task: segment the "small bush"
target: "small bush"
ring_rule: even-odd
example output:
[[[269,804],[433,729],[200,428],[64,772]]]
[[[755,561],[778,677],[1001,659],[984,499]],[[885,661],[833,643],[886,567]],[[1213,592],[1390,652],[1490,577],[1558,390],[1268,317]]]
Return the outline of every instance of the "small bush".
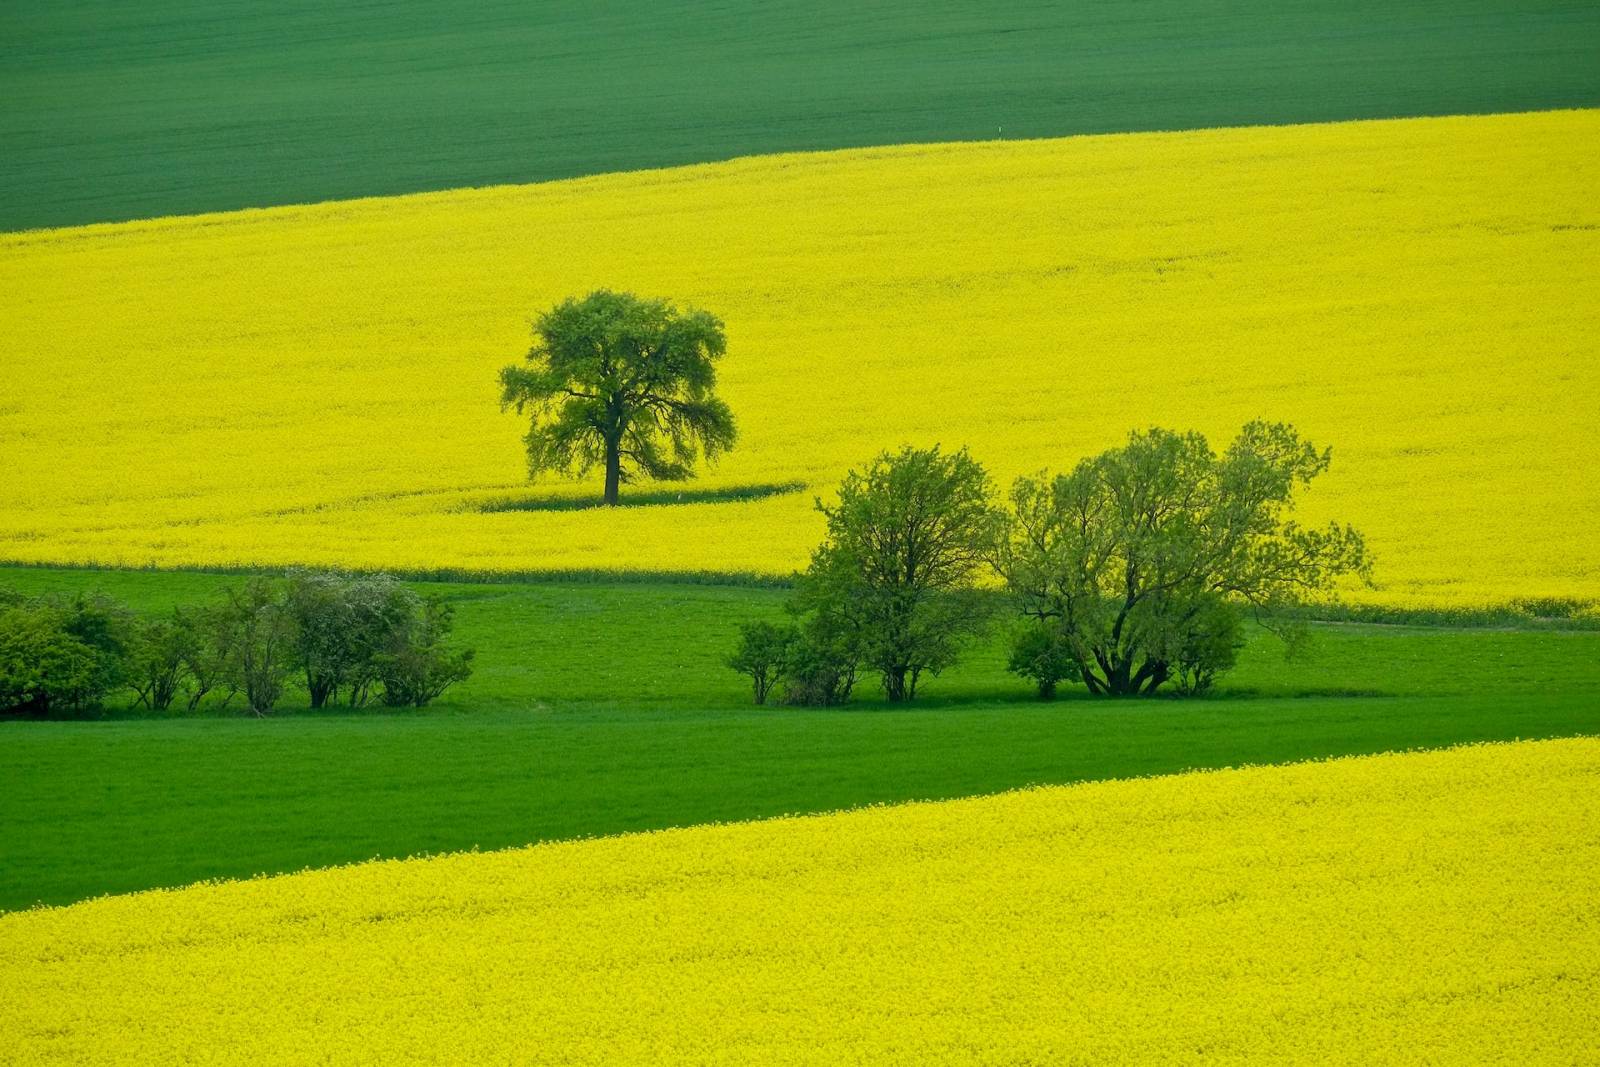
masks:
[[[779,626],[765,621],[741,625],[739,644],[726,662],[730,668],[751,677],[754,704],[764,705],[772,689],[783,677],[792,653],[792,645],[800,637],[794,626]]]
[[[349,575],[338,572],[297,570],[289,572],[284,597],[295,626],[294,657],[312,708],[321,708],[345,693],[348,706],[364,706],[378,677],[377,656],[392,652],[399,636],[421,610],[421,598],[388,575]]]
[[[428,597],[417,612],[393,633],[389,649],[374,658],[382,703],[391,707],[424,707],[453,685],[470,677],[473,649],[455,649],[449,646],[448,638],[453,628],[453,608],[441,599]]]
[[[43,717],[76,709],[85,699],[96,697],[97,651],[66,631],[60,612],[29,606],[0,607],[0,713]]]
[[[1058,628],[1045,621],[1036,621],[1018,628],[1013,634],[1007,670],[1036,682],[1036,693],[1042,701],[1055,698],[1058,682],[1065,680],[1078,680],[1079,672],[1066,640]]]
[[[814,619],[813,624],[797,632],[790,642],[783,669],[784,703],[796,706],[841,706],[849,700],[856,678],[857,662],[851,652],[848,641],[816,624]]]
[[[278,583],[260,577],[252,579],[242,587],[228,589],[216,615],[218,648],[228,650],[225,658],[228,684],[245,697],[249,710],[259,716],[270,713],[282,695],[293,664],[295,632],[294,619]]]
[[[219,707],[225,708],[239,692],[235,684],[238,674],[234,662],[234,649],[231,638],[231,627],[222,603],[179,608],[174,611],[174,625],[185,634],[182,644],[182,685],[188,712],[198,711],[209,695],[216,693],[221,695]]]
[[[1244,642],[1240,607],[1213,595],[1205,600],[1195,616],[1183,630],[1172,655],[1173,685],[1179,695],[1201,695],[1211,689],[1218,675],[1232,669]],[[1297,646],[1291,640],[1290,649]]]

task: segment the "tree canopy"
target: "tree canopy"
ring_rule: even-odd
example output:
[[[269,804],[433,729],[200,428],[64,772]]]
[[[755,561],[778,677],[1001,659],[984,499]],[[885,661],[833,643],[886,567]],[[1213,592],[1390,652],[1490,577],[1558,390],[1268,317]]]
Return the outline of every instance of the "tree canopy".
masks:
[[[731,409],[715,394],[716,364],[727,350],[722,322],[708,312],[602,289],[580,299],[571,298],[539,316],[534,324],[535,341],[523,364],[501,370],[502,406],[533,414],[525,440],[531,476],[550,471],[580,478],[598,465],[604,468],[604,500],[608,506],[618,504],[620,484],[642,477],[670,481],[689,479],[702,456],[710,462],[734,445],[738,435]]]
[[[1327,469],[1331,452],[1316,449],[1287,424],[1250,422],[1220,457],[1200,434],[1155,429],[1133,433],[1125,445],[1082,461],[1068,474],[1019,478],[1013,487],[1008,529],[998,546],[997,565],[1026,614],[1053,626],[1065,642],[1078,673],[1092,693],[1150,693],[1174,677],[1182,688],[1204,688],[1218,671],[1231,665],[1238,638],[1236,612],[1247,605],[1264,614],[1332,591],[1341,576],[1369,577],[1371,565],[1362,536],[1346,525],[1306,528],[1291,519],[1295,493]]]
[[[954,662],[963,640],[981,629],[985,615],[975,587],[997,528],[998,516],[989,501],[989,481],[984,469],[963,450],[948,455],[936,447],[880,454],[863,472],[851,471],[841,484],[836,505],[818,504],[827,521],[827,535],[797,588],[796,607],[815,612],[818,626],[843,636],[853,658],[879,673],[890,701],[913,699],[921,676],[936,674]]]

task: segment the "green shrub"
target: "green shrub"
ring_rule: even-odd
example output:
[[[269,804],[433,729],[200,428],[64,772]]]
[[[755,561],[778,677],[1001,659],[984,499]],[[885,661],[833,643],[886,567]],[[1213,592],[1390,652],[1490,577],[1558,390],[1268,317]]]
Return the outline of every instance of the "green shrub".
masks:
[[[1044,701],[1055,698],[1058,683],[1063,680],[1078,680],[1079,672],[1066,640],[1058,628],[1046,622],[1034,621],[1020,627],[1013,633],[1007,670],[1036,682],[1037,695]]]
[[[364,706],[379,675],[377,657],[392,652],[398,636],[422,608],[420,598],[389,575],[351,575],[333,571],[294,570],[289,573],[285,593],[286,605],[294,624],[294,658],[313,708],[321,708],[344,692],[348,706]]]
[[[260,717],[270,713],[282,695],[293,664],[295,626],[280,583],[259,577],[250,579],[243,587],[226,589],[223,602],[215,608],[213,638],[223,655],[226,682],[233,691],[244,694],[248,709]]]
[[[847,703],[854,687],[858,665],[853,645],[848,635],[829,627],[827,616],[811,620],[790,642],[783,669],[784,703],[797,706],[835,706]]]
[[[1241,609],[1216,595],[1201,599],[1194,617],[1188,620],[1174,642],[1171,656],[1174,690],[1181,695],[1199,695],[1211,690],[1217,676],[1233,668],[1244,642]]]
[[[794,626],[779,626],[765,621],[741,625],[739,643],[726,662],[731,669],[747,675],[751,678],[754,704],[764,705],[771,690],[783,677],[793,652],[792,647],[800,635]]]
[[[50,717],[81,714],[99,707],[103,698],[121,682],[132,620],[124,608],[101,596],[80,596],[69,599],[51,597],[24,599],[12,596],[0,610],[0,713]]]
[[[421,609],[394,632],[389,649],[374,659],[382,703],[391,707],[423,707],[438,697],[452,685],[470,676],[474,650],[450,648],[448,638],[453,628],[453,608],[442,599],[431,597],[421,602]]]
[[[193,657],[193,643],[199,638],[195,631],[175,617],[139,620],[133,624],[126,665],[126,683],[135,693],[135,706],[144,706],[153,711],[167,711],[179,694],[187,675],[187,664]]]

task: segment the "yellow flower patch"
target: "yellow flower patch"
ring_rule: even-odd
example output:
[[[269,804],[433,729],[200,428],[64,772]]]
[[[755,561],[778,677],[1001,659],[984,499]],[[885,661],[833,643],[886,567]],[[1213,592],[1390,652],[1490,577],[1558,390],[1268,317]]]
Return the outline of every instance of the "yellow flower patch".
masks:
[[[309,563],[488,570],[607,569],[785,572],[803,563],[821,528],[810,499],[878,449],[909,443],[967,444],[1003,481],[1046,464],[1063,468],[1149,424],[1204,430],[1220,443],[1251,417],[1283,418],[1335,451],[1335,467],[1309,499],[1308,518],[1343,517],[1365,529],[1379,558],[1380,601],[1469,604],[1523,595],[1600,596],[1600,472],[1593,435],[1600,402],[1600,111],[1583,111],[844,151],[511,187],[1,236],[0,559],[174,565]],[[742,423],[741,447],[690,491],[804,483],[808,489],[750,500],[602,511],[483,511],[483,504],[595,495],[598,486],[524,485],[519,418],[496,413],[496,371],[525,351],[531,313],[601,285],[669,296],[714,310],[728,322],[724,391]]]

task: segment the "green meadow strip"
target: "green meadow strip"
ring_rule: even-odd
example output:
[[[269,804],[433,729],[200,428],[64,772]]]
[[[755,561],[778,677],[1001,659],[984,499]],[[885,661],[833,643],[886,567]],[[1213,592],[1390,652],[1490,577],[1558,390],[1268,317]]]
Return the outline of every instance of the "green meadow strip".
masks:
[[[973,795],[1023,786],[1492,740],[1600,733],[1600,633],[1576,629],[1316,623],[1307,647],[1291,660],[1275,637],[1257,628],[1216,696],[1193,700],[1095,701],[1068,687],[1055,703],[1037,703],[1027,683],[1007,673],[1000,639],[972,648],[958,667],[928,682],[914,706],[890,707],[865,683],[860,702],[842,709],[753,708],[745,680],[723,665],[742,621],[782,618],[786,590],[751,586],[549,581],[521,584],[447,583],[425,586],[455,604],[458,639],[478,649],[474,675],[426,711],[306,711],[304,694],[293,694],[270,719],[247,718],[236,706],[197,717],[145,718],[114,707],[101,722],[0,722],[0,770],[9,812],[0,827],[0,908],[389,856],[478,848],[911,799]],[[0,569],[0,587],[31,593],[99,590],[154,613],[214,595],[237,576],[187,572]]]
[[[732,5],[699,0],[549,5],[496,0],[460,5],[435,3],[216,5],[192,0],[12,5],[0,18],[0,231],[569,177],[769,153],[908,143],[1532,110],[1600,105],[1600,5],[1534,0],[1464,0],[1446,5],[1315,0],[1273,5],[1220,5],[1202,0],[1076,5],[1000,0],[981,5],[894,0],[866,5],[835,0]]]

